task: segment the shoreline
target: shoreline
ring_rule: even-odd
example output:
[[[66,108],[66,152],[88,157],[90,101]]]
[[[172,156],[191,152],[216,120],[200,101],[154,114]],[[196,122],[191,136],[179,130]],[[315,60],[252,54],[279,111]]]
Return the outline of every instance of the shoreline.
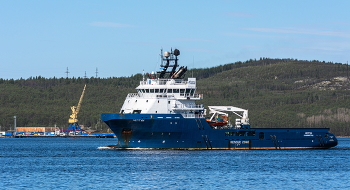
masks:
[[[350,138],[350,136],[336,136],[336,138],[339,138],[337,139],[342,138]]]
[[[113,135],[18,135],[12,136],[14,135],[10,135],[6,136],[0,136],[0,138],[117,138]]]

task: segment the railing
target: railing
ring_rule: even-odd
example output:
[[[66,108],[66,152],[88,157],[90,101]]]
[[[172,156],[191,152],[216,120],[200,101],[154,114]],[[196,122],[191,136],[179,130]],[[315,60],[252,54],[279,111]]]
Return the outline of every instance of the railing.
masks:
[[[181,115],[185,118],[204,118],[204,115],[202,114],[183,114]]]
[[[139,97],[141,96],[137,93],[129,93],[127,96],[127,98]]]
[[[196,98],[203,99],[203,94],[188,94],[180,93],[180,97],[183,98]]]
[[[172,108],[175,109],[200,109],[204,108],[203,104],[177,104]]]
[[[142,94],[134,93],[129,93],[126,98],[135,98],[133,97],[141,98],[139,97],[144,98],[170,98],[175,96],[171,94],[169,95],[165,94],[149,93],[140,93]]]
[[[181,99],[186,98],[198,98],[202,99],[203,98],[203,94],[186,94],[180,93],[180,97],[178,93],[168,93],[170,94],[164,93],[163,94],[157,93],[129,93],[127,96],[127,98],[141,97],[146,98],[177,98]]]
[[[140,85],[164,85],[169,84],[178,85],[182,85],[187,84],[187,81],[186,81],[182,79],[148,79],[144,81],[140,81]]]

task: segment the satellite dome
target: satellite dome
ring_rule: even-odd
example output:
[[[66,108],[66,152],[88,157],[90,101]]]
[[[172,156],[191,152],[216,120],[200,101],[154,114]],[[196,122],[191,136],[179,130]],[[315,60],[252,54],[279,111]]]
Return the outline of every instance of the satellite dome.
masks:
[[[170,56],[170,52],[166,51],[164,53],[164,57],[168,58]]]

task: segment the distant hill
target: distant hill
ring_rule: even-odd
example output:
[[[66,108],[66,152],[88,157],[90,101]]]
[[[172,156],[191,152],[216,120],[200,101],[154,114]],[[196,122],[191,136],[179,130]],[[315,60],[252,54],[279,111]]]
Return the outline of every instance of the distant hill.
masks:
[[[274,59],[262,58],[258,60],[251,60],[244,62],[238,62],[210,68],[195,69],[187,71],[187,77],[193,76],[197,78],[197,93],[204,94],[204,100],[197,102],[206,106],[217,105],[231,105],[249,110],[249,116],[252,127],[330,127],[332,132],[338,135],[350,136],[350,100],[349,96],[350,84],[348,77],[348,66],[343,64],[315,61],[307,61],[291,59]],[[99,114],[103,112],[119,112],[127,94],[136,92],[135,88],[142,79],[141,73],[130,77],[110,78],[103,79],[99,78],[51,78],[35,77],[27,79],[11,80],[0,79],[0,124],[2,130],[13,128],[13,116],[17,115],[17,126],[52,126],[56,125],[61,128],[66,128],[68,124],[68,119],[71,112],[70,107],[77,104],[84,85],[88,84],[78,118],[81,125],[94,130],[107,131],[107,126],[99,121]]]

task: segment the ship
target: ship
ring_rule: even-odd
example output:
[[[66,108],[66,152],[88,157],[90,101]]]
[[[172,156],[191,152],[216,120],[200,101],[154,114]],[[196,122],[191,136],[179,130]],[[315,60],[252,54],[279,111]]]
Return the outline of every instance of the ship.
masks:
[[[181,54],[178,48],[170,51],[165,51],[161,50],[161,70],[147,75],[143,74],[143,78],[136,90],[137,92],[128,94],[119,113],[101,113],[101,120],[106,123],[116,136],[118,140],[116,145],[109,145],[108,148],[123,149],[194,149],[205,150],[228,149],[327,149],[336,146],[338,143],[336,136],[329,132],[330,128],[254,128],[250,126],[248,115],[248,110],[232,106],[210,106],[206,107],[202,104],[196,104],[196,101],[203,99],[203,94],[196,94],[196,78],[191,78],[183,79],[188,67],[180,66],[178,56]]]

